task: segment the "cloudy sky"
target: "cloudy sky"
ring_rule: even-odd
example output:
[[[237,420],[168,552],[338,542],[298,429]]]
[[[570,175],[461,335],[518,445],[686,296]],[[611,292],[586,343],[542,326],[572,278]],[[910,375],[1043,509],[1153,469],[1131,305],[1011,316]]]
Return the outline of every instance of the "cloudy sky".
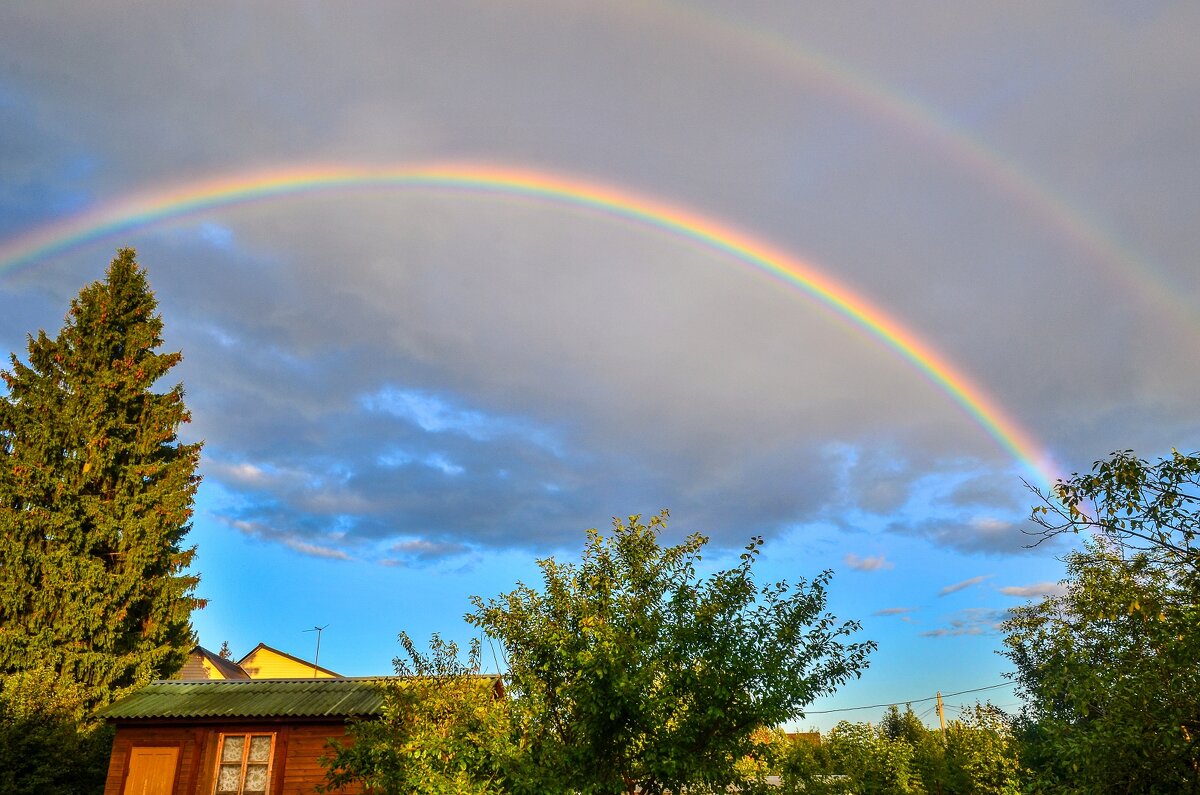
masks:
[[[309,658],[322,625],[321,663],[350,676],[389,672],[397,631],[465,638],[469,595],[493,596],[536,576],[535,557],[576,555],[586,530],[621,515],[671,509],[670,536],[709,534],[714,565],[732,561],[750,534],[766,535],[763,578],[805,579],[834,568],[831,609],[881,644],[864,679],[813,705],[813,726],[876,714],[815,712],[995,685],[1006,669],[995,625],[1009,608],[1055,587],[1060,549],[1024,549],[1029,481],[1084,468],[1116,448],[1152,456],[1200,447],[1195,397],[1200,390],[1200,223],[1200,7],[1193,3],[800,4],[791,2],[441,2],[435,3],[6,3],[0,18],[0,349],[24,353],[26,332],[59,329],[69,298],[103,272],[116,246],[135,246],[157,294],[194,418],[185,435],[205,441],[204,480],[193,535],[209,607],[195,617],[202,644],[243,653],[261,641]],[[449,167],[514,172],[617,197],[626,214],[587,203],[584,189],[532,196],[509,183],[304,182],[303,174],[435,171]],[[843,312],[719,244],[731,235],[826,282],[850,306]],[[941,361],[945,384],[852,314],[870,307]],[[267,172],[296,176],[289,190],[255,197],[219,189]],[[671,229],[662,208],[695,221],[699,236]],[[212,202],[185,213],[178,197],[206,192]],[[1007,706],[1010,690],[980,693]]]

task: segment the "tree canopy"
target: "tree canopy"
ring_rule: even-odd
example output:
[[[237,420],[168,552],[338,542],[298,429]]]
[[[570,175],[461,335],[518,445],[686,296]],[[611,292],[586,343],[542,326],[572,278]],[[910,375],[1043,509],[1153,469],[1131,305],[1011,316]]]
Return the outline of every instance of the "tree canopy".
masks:
[[[488,795],[510,791],[510,766],[515,758],[510,713],[497,676],[480,676],[480,645],[472,643],[466,664],[460,660],[458,644],[433,636],[428,654],[418,650],[406,633],[399,634],[406,655],[393,660],[398,679],[379,682],[385,694],[380,719],[357,722],[351,726],[349,743],[332,742],[325,761],[327,772],[325,791],[337,792],[350,783],[359,784],[380,795],[407,795],[414,792],[450,795]]]
[[[778,795],[848,795],[855,792],[882,795],[1015,795],[1021,790],[1018,748],[1008,716],[991,704],[977,704],[948,723],[944,731],[928,729],[907,705],[903,711],[892,705],[878,726],[842,721],[816,745],[803,741],[793,742],[781,755],[782,780]]]
[[[0,398],[0,675],[45,668],[67,689],[77,693],[84,716],[127,689],[178,670],[192,642],[190,614],[200,603],[193,593],[198,579],[185,571],[194,553],[185,545],[196,487],[200,445],[180,443],[176,430],[189,419],[180,384],[158,392],[153,388],[181,358],[180,353],[161,353],[163,322],[156,312],[156,300],[132,250],[123,249],[112,262],[104,279],[85,287],[72,302],[64,326],[53,340],[43,330],[28,339],[28,365],[12,354],[10,370],[0,371],[8,392]]]
[[[1075,531],[1090,536],[1082,548],[1067,554],[1066,594],[1015,609],[1005,625],[1007,654],[1016,667],[1015,679],[1026,701],[1021,730],[1026,764],[1043,790],[1070,792],[1200,792],[1200,632],[1200,556],[1194,543],[1200,520],[1197,480],[1200,457],[1177,453],[1151,465],[1125,450],[1095,464],[1091,473],[1061,481],[1052,492],[1062,505],[1041,505],[1033,513],[1046,535]]]
[[[1131,449],[1112,453],[1109,458],[1095,462],[1090,473],[1075,473],[1070,478],[1059,480],[1049,492],[1037,491],[1042,503],[1033,509],[1031,517],[1038,529],[1034,533],[1038,543],[1065,533],[1089,532],[1105,538],[1111,547],[1144,554],[1149,563],[1187,569],[1200,575],[1200,549],[1195,545],[1200,531],[1200,456],[1173,451],[1171,456],[1153,463],[1136,457]]]
[[[539,783],[542,792],[643,793],[722,791],[731,784],[746,783],[737,763],[755,751],[754,731],[800,717],[805,705],[862,672],[875,643],[848,641],[859,628],[856,622],[841,623],[825,611],[828,571],[809,581],[756,585],[752,572],[764,541],[753,537],[734,568],[700,576],[698,568],[706,538],[695,534],[676,546],[659,545],[668,515],[664,512],[643,524],[639,516],[614,521],[610,536],[591,530],[578,564],[541,559],[542,588],[519,584],[514,591],[487,601],[476,596],[468,620],[501,643],[507,658],[509,689],[532,766],[547,777]]]

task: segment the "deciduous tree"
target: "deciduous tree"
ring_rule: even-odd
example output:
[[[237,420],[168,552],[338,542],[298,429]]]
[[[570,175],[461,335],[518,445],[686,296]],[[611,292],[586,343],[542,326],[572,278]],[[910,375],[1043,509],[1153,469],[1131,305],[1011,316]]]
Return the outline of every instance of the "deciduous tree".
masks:
[[[447,642],[434,634],[429,654],[419,651],[405,632],[400,634],[405,656],[393,660],[399,679],[379,681],[384,693],[383,713],[378,720],[362,721],[351,725],[349,742],[333,742],[324,761],[328,770],[325,791],[336,792],[348,784],[359,784],[380,795],[408,795],[415,792],[436,795],[488,795],[510,791],[515,753],[509,707],[498,687],[499,677],[480,676],[480,646],[473,642],[466,664],[459,659],[459,648],[453,641]]]
[[[1105,538],[1111,548],[1131,553],[1143,553],[1150,564],[1168,566],[1176,575],[1186,570],[1200,576],[1200,549],[1196,546],[1200,531],[1200,455],[1172,451],[1172,455],[1153,463],[1139,458],[1130,450],[1113,452],[1109,458],[1095,462],[1090,473],[1073,475],[1057,482],[1047,493],[1035,490],[1042,503],[1033,508],[1031,518],[1038,529],[1032,532],[1038,543],[1066,533],[1089,533]]]
[[[1088,536],[1083,548],[1067,554],[1066,594],[1018,608],[1006,625],[1006,653],[1016,666],[1015,678],[1026,699],[1022,732],[1025,761],[1043,788],[1069,792],[1200,792],[1200,632],[1200,547],[1200,457],[1177,452],[1152,464],[1124,450],[1096,463],[1091,472],[1060,481],[1032,514],[1043,538],[1070,532]]]
[[[1046,791],[1155,793],[1200,792],[1200,640],[1200,617],[1195,590],[1170,578],[1168,571],[1139,552],[1127,558],[1104,541],[1095,541],[1067,557],[1067,594],[1017,608],[1005,625],[1007,654],[1016,666],[1015,678],[1026,701],[1021,732],[1026,763]]]
[[[753,732],[800,717],[806,704],[860,674],[875,643],[847,641],[859,627],[855,622],[840,623],[825,611],[828,571],[807,582],[756,585],[752,568],[761,553],[762,538],[752,539],[736,567],[701,577],[697,568],[706,538],[694,534],[677,546],[663,547],[658,541],[667,519],[665,512],[644,524],[637,515],[615,523],[609,536],[590,530],[580,562],[539,561],[543,582],[540,590],[519,583],[516,590],[491,600],[476,599],[468,620],[500,641],[507,655],[510,687],[533,767],[547,773],[543,792],[644,793],[720,791],[742,782],[736,763],[754,752]]]
[[[28,339],[28,365],[12,355],[11,370],[1,372],[8,393],[0,397],[0,675],[48,668],[66,689],[81,687],[83,715],[132,687],[179,669],[191,644],[190,613],[200,603],[193,594],[198,579],[185,571],[194,551],[184,545],[196,487],[200,444],[181,444],[176,431],[188,418],[180,385],[156,391],[154,387],[180,359],[180,353],[161,353],[163,324],[153,294],[132,250],[124,249],[113,259],[104,280],[90,284],[73,300],[64,326],[53,340],[42,331]]]

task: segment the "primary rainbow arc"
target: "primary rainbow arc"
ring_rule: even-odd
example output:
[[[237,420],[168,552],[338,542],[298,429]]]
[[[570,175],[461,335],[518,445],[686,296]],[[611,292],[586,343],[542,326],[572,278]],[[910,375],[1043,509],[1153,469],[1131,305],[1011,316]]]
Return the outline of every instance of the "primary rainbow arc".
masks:
[[[428,163],[409,166],[379,168],[334,164],[249,172],[185,183],[117,200],[0,243],[0,274],[20,269],[73,248],[166,221],[225,206],[300,194],[383,186],[404,189],[452,189],[528,198],[588,209],[643,224],[692,241],[790,284],[842,315],[906,359],[967,412],[971,418],[1045,485],[1058,476],[1044,448],[963,370],[888,313],[809,263],[733,226],[693,210],[621,187],[563,173],[485,163]]]

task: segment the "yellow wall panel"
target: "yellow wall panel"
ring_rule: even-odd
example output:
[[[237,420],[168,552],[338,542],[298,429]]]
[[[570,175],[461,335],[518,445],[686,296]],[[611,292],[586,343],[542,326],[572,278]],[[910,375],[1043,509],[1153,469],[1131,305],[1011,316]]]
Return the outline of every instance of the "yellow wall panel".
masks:
[[[312,664],[260,645],[239,662],[241,666],[252,679],[277,678],[335,678],[335,674]]]

